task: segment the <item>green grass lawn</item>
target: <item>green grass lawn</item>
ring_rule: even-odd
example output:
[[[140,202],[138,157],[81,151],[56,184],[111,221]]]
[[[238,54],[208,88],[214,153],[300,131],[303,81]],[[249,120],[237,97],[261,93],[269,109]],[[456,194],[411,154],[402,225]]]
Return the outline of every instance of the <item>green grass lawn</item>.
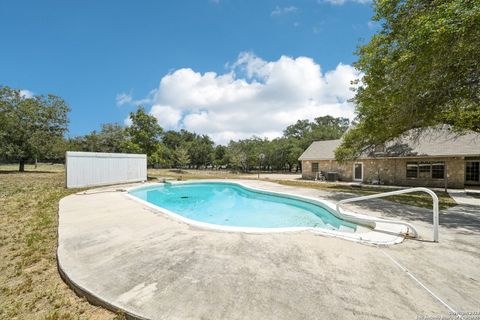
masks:
[[[316,183],[308,181],[298,181],[284,180],[282,181],[274,181],[280,184],[294,186],[318,189],[335,192],[345,192],[360,195],[370,195],[385,192],[397,190],[392,188],[363,186],[361,187],[353,187],[348,185],[331,183]],[[432,199],[430,195],[421,192],[419,193],[414,193],[392,196],[384,198],[383,199],[397,203],[427,208],[432,208]],[[441,191],[435,191],[439,199],[439,205],[440,209],[446,209],[456,205],[455,201],[446,193]]]
[[[31,166],[26,167],[27,172],[19,173],[11,170],[18,170],[18,166],[2,165],[0,171],[0,319],[44,319],[48,320],[61,319],[115,319],[121,318],[101,308],[93,306],[75,295],[62,280],[57,272],[56,257],[58,214],[58,203],[61,198],[79,190],[68,190],[64,188],[64,173],[62,165],[39,165],[36,170]]]
[[[148,178],[170,178],[182,180],[199,179],[226,179],[251,178],[255,178],[258,176],[255,174],[250,174],[240,173],[238,174],[227,171],[220,170],[216,171],[212,170],[198,170],[186,169],[182,170],[176,169],[156,169],[148,168]]]

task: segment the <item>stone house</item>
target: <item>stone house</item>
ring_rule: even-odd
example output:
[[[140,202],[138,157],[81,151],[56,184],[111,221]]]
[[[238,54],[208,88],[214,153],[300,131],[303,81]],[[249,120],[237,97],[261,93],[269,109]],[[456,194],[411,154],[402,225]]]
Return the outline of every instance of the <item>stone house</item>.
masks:
[[[362,156],[357,160],[340,163],[335,160],[334,154],[335,150],[340,144],[342,140],[317,141],[312,143],[299,158],[302,164],[302,178],[307,179],[316,179],[320,177],[336,177],[341,181],[353,181],[371,184],[381,184],[407,186],[444,187],[446,183],[451,188],[463,188],[467,185],[475,185],[480,186],[480,134],[472,133],[457,137],[444,130],[426,133],[415,139],[411,138],[403,138],[373,153]]]

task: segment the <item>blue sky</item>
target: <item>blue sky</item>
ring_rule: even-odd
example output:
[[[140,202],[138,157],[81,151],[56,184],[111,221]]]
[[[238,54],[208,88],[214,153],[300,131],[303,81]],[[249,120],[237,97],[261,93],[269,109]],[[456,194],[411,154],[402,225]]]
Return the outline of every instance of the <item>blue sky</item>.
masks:
[[[255,134],[271,137],[278,135],[281,127],[302,117],[312,118],[333,111],[337,102],[339,112],[333,114],[351,116],[351,106],[346,106],[346,95],[341,93],[341,80],[356,76],[350,68],[338,70],[338,65],[349,66],[355,61],[354,51],[357,45],[369,39],[374,31],[370,19],[373,13],[370,2],[364,0],[296,1],[205,0],[185,1],[44,1],[0,0],[0,26],[3,31],[0,64],[0,84],[41,94],[52,93],[62,97],[70,104],[70,136],[86,133],[99,127],[101,123],[116,122],[122,123],[140,101],[157,117],[163,126],[174,129],[183,128],[214,135],[217,142],[225,142],[225,137],[234,138]],[[250,105],[271,113],[277,121],[275,125],[265,127],[265,121],[253,124],[238,111],[249,112]],[[291,89],[291,94],[283,96],[281,101],[274,100],[275,90],[279,93],[286,92],[283,88]],[[287,110],[298,109],[302,111],[285,119]],[[304,82],[313,83],[318,80],[318,85],[304,90]],[[325,90],[320,97],[311,92]],[[213,97],[204,100],[205,91]],[[226,128],[237,120],[235,128]],[[179,99],[195,93],[191,98]],[[328,71],[337,71],[327,77]],[[164,85],[158,85],[165,78]]]

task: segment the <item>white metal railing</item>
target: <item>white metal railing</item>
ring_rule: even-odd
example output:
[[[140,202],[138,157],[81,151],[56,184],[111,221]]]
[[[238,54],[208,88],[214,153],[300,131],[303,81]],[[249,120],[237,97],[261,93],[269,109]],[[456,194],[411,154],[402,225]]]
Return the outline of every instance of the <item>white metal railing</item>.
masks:
[[[431,190],[427,188],[421,187],[412,188],[399,190],[377,194],[346,199],[337,202],[336,207],[337,213],[338,211],[341,215],[340,208],[342,204],[359,201],[390,196],[403,194],[417,192],[423,192],[427,193],[432,197],[433,203],[433,236],[434,242],[438,242],[439,211],[439,203],[438,196]],[[375,218],[371,218],[373,221],[390,223],[404,225],[406,226],[414,232],[414,237],[418,237],[418,233],[416,230],[411,224],[404,222],[398,221],[394,221],[383,219]]]

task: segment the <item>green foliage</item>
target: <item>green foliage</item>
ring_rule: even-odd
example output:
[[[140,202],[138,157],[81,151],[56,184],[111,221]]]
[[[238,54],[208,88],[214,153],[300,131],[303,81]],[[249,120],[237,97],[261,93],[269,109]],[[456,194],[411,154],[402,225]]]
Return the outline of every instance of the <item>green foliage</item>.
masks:
[[[227,150],[225,146],[219,145],[218,145],[214,148],[213,163],[214,165],[218,167],[226,165],[228,163],[228,159],[226,157]]]
[[[236,141],[230,141],[230,142],[227,148],[227,153],[226,155],[231,166],[235,169],[241,170],[246,172],[259,164],[258,158],[258,154],[262,151],[264,151],[264,146],[265,144],[263,140],[257,137],[253,137],[253,138]]]
[[[202,135],[200,136],[195,134],[194,138],[191,142],[187,142],[184,147],[188,150],[189,157],[190,159],[190,163],[197,168],[201,167],[205,167],[209,165],[213,162],[213,154],[214,150],[213,145],[213,141],[206,135]]]
[[[58,136],[51,139],[50,143],[50,147],[45,149],[45,151],[41,157],[39,158],[43,160],[48,159],[52,161],[61,162],[65,157],[65,153],[68,149],[68,141],[63,137]]]
[[[176,165],[180,167],[184,167],[190,163],[190,160],[189,153],[186,147],[182,146],[178,147],[174,150],[174,157]]]
[[[122,145],[123,152],[127,153],[140,154],[143,152],[143,151],[140,146],[134,143],[130,140],[127,140],[123,142]]]
[[[69,140],[68,147],[70,151],[104,152],[116,153],[127,152],[133,153],[134,152],[140,152],[140,148],[136,145],[132,145],[128,139],[128,135],[125,128],[116,123],[111,124],[103,124],[100,132],[92,131],[91,133],[84,136],[80,136]]]
[[[19,90],[12,89],[7,87],[0,87],[0,155],[5,158],[19,161],[20,165],[19,170],[22,171],[25,161],[36,158],[47,157],[51,155],[53,150],[58,147],[59,141],[63,139],[63,135],[67,130],[69,108],[63,99],[53,95],[41,96],[37,96],[30,98],[22,97]]]
[[[214,153],[213,141],[206,135],[199,135],[183,129],[179,131],[167,131],[162,137],[163,144],[169,149],[173,151],[180,147],[184,148],[188,151],[189,159],[189,164],[196,168],[205,167],[213,163]],[[176,163],[176,159],[174,157],[170,162]]]
[[[314,121],[300,120],[285,129],[283,137],[275,139],[271,141],[254,137],[253,138],[230,142],[223,157],[232,168],[244,171],[248,171],[254,168],[264,170],[285,170],[292,171],[294,168],[299,169],[299,163],[298,159],[305,149],[315,140],[322,140],[339,139],[348,128],[350,121],[346,118],[336,118],[329,116],[317,117]],[[259,154],[266,156],[263,160],[259,161]]]
[[[296,140],[292,139],[287,139],[288,152],[287,154],[286,163],[287,163],[289,167],[289,171],[293,170],[293,166],[297,165],[297,167],[296,171],[298,171],[298,166],[299,162],[298,159],[305,150],[301,148],[299,144]]]
[[[379,0],[374,3],[375,13],[374,20],[383,23],[380,32],[372,37],[371,41],[358,49],[359,60],[354,66],[365,75],[358,84],[354,100],[356,104],[359,124],[347,134],[341,147],[337,151],[336,156],[339,160],[352,158],[409,130],[414,129],[419,132],[424,128],[440,125],[448,125],[455,131],[461,133],[467,130],[480,131],[480,2],[476,0],[412,0],[408,1],[388,0]]]
[[[192,142],[196,137],[196,134],[183,129],[179,130],[181,131],[176,131],[170,130],[164,133],[162,137],[162,141],[169,149],[173,150],[180,146],[181,145],[188,142]]]
[[[117,123],[111,124],[103,124],[100,133],[100,143],[102,147],[103,152],[107,152],[118,153],[124,151],[124,144],[127,139],[127,134],[125,129]]]
[[[155,152],[151,154],[151,155],[148,159],[149,165],[154,166],[166,167],[170,167],[173,163],[171,153],[173,152],[163,144],[159,143]]]
[[[233,144],[231,143],[228,148],[227,155],[228,162],[233,169],[241,170],[243,171],[247,171],[248,169],[248,164],[247,157],[246,153],[242,150],[242,147],[238,144]]]
[[[158,123],[157,119],[153,116],[146,113],[145,109],[143,107],[139,106],[136,112],[131,112],[130,115],[131,125],[125,129],[129,135],[131,143],[137,145],[142,152],[150,156],[157,151],[160,138],[163,130]]]
[[[305,120],[299,120],[294,124],[287,127],[284,131],[284,135],[285,137],[297,140],[300,148],[304,150],[314,141],[325,140],[332,140],[339,139],[349,127],[350,123],[348,118],[335,118],[331,116],[321,116],[323,117],[318,117],[312,122]]]

